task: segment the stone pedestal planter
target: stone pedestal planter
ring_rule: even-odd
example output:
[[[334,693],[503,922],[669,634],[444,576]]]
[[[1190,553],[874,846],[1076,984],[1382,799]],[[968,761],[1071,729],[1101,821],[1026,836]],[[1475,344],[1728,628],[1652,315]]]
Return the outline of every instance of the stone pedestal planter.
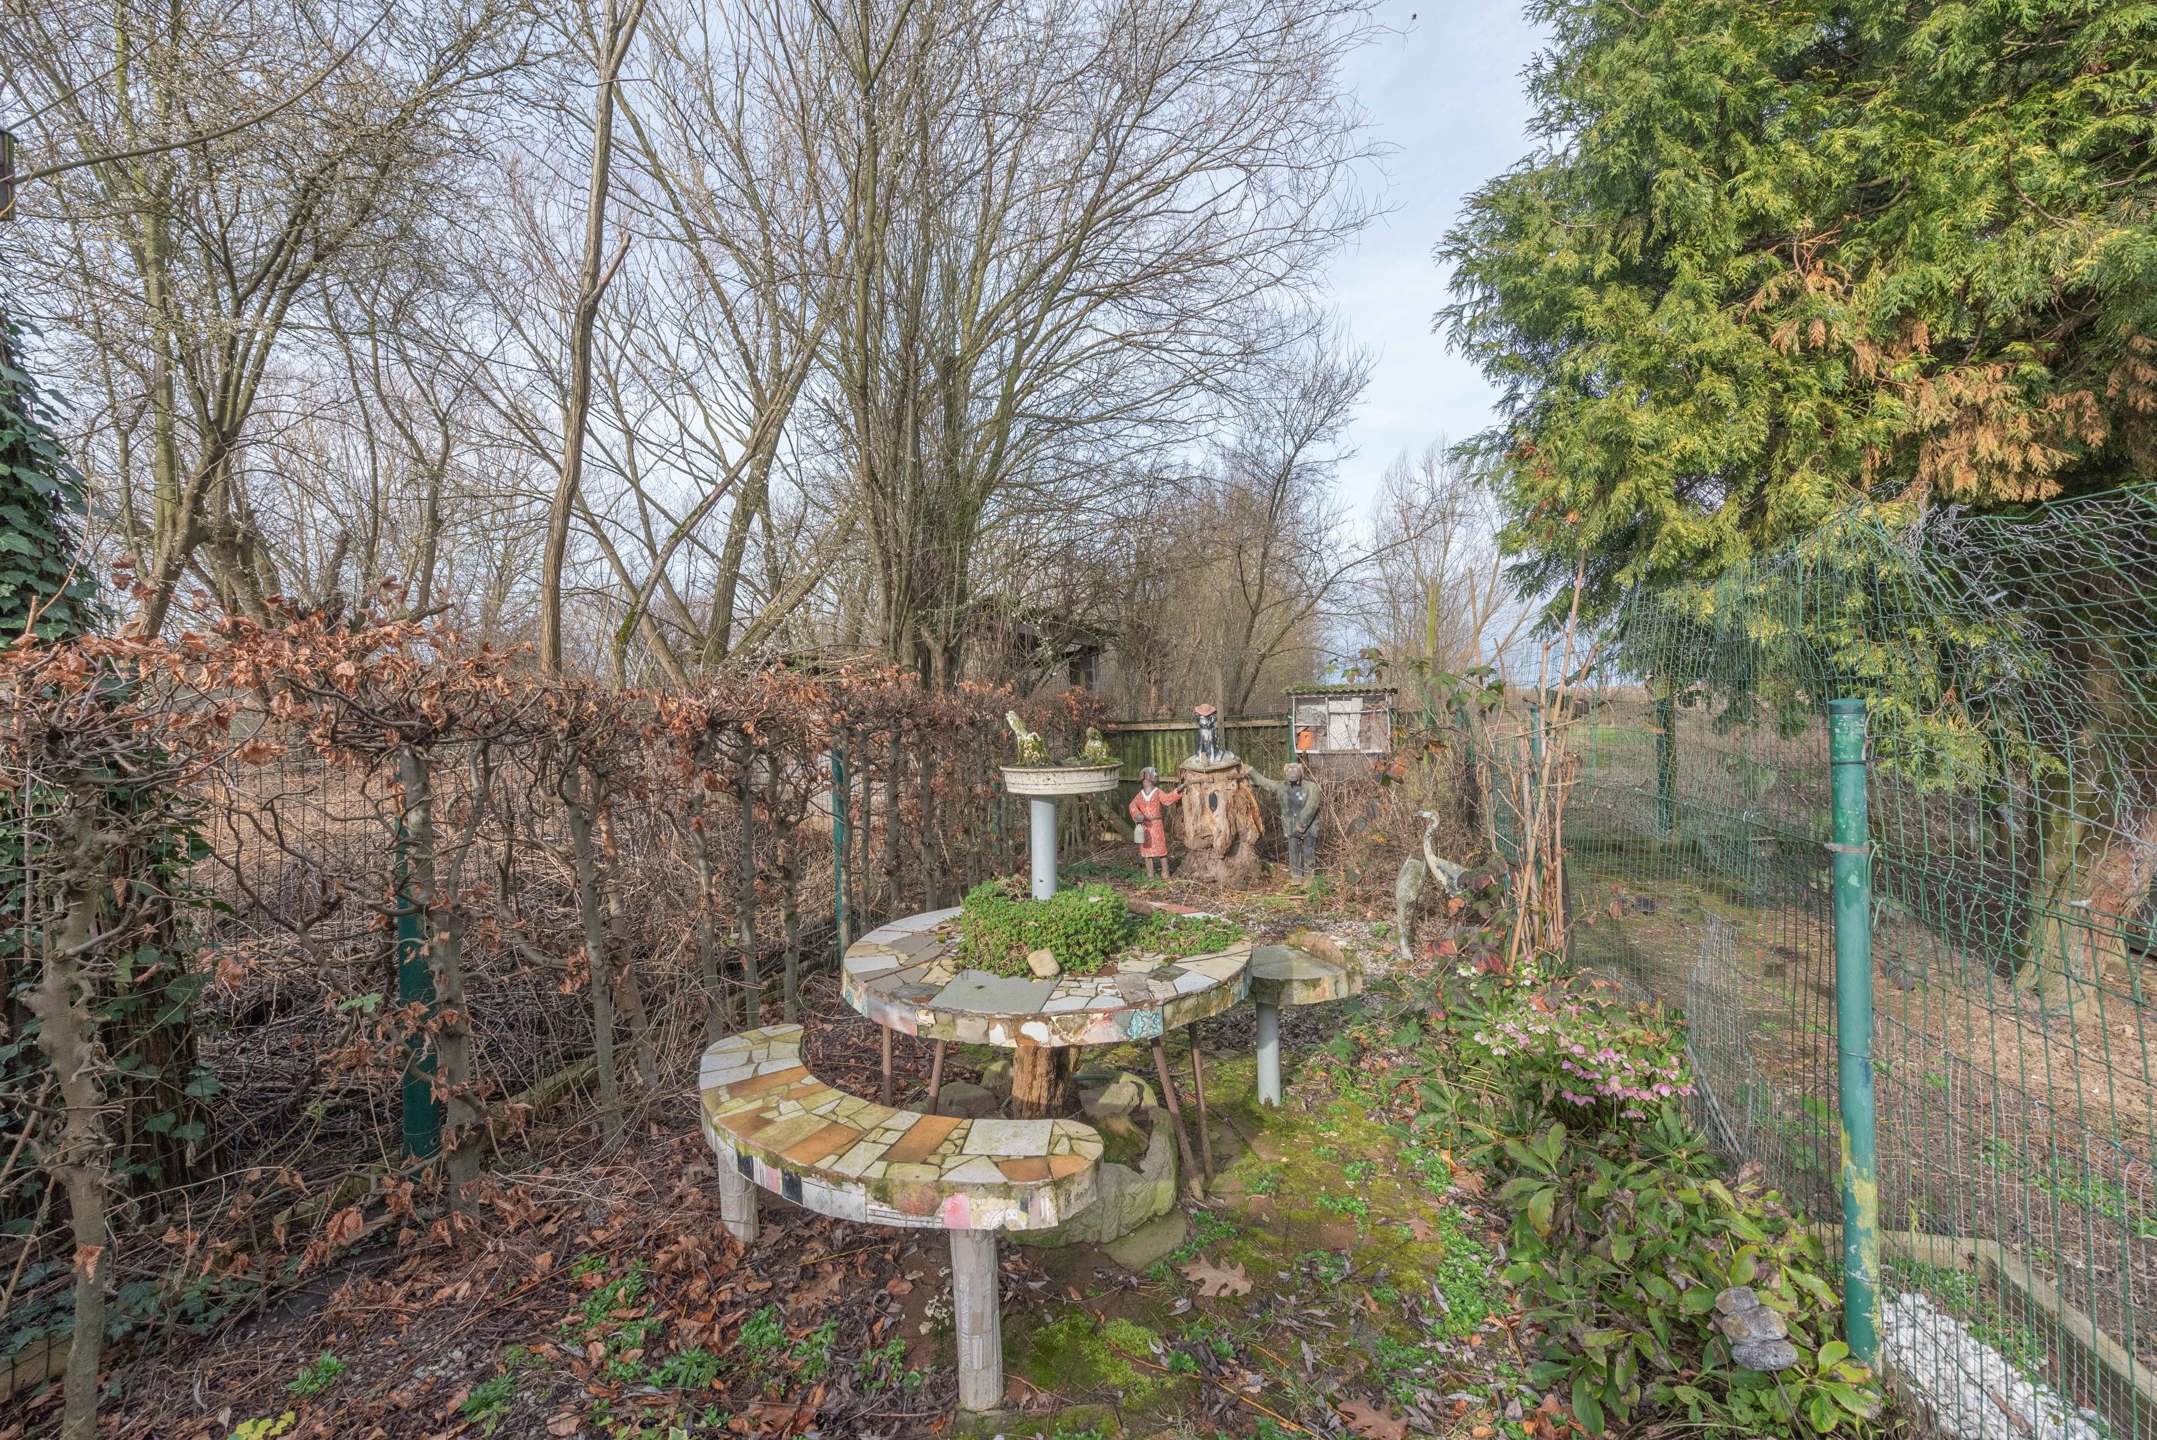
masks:
[[[1148,1108],[1145,1114],[1152,1127],[1147,1148],[1136,1167],[1105,1161],[1099,1166],[1094,1204],[1057,1227],[1036,1232],[1016,1232],[1010,1237],[1020,1244],[1046,1246],[1089,1243],[1106,1244],[1175,1209],[1177,1198],[1176,1152],[1169,1116],[1159,1108]]]

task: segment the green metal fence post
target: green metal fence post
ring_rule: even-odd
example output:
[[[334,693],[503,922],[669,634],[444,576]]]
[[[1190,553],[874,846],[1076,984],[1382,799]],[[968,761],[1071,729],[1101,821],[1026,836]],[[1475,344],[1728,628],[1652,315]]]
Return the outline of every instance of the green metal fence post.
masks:
[[[849,942],[847,858],[849,843],[850,790],[843,750],[835,747],[830,750],[830,788],[833,825],[835,924],[835,947],[841,959]]]
[[[1829,704],[1830,757],[1832,774],[1832,854],[1836,966],[1837,1045],[1840,1111],[1845,1333],[1854,1357],[1871,1365],[1878,1355],[1880,1254],[1875,1126],[1870,850],[1868,841],[1865,701],[1839,698]]]
[[[431,1020],[437,999],[425,943],[425,918],[408,887],[407,835],[400,820],[395,841],[396,857],[394,876],[397,899],[395,915],[395,954],[399,1004],[420,1003]],[[408,1158],[432,1159],[440,1149],[440,1113],[434,1096],[435,1056],[417,1031],[409,1037],[400,1095],[403,1148]]]

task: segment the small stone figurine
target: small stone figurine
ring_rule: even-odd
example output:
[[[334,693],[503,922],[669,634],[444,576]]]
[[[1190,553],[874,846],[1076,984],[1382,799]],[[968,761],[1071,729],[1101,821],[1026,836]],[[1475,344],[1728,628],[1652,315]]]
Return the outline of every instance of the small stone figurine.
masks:
[[[1200,704],[1195,709],[1198,733],[1197,751],[1193,758],[1205,765],[1233,758],[1222,745],[1219,730],[1219,718],[1215,707],[1210,704]]]
[[[1315,874],[1316,850],[1316,829],[1323,805],[1323,792],[1315,780],[1307,779],[1304,765],[1292,762],[1285,767],[1282,780],[1276,781],[1253,768],[1248,771],[1253,784],[1278,800],[1281,806],[1283,828],[1288,840],[1291,876],[1300,880]]]
[[[1076,763],[1087,766],[1104,766],[1119,763],[1118,757],[1111,749],[1097,727],[1089,726],[1085,733],[1085,741],[1079,754],[1076,758]]]
[[[1051,763],[1047,747],[1038,734],[1027,729],[1016,711],[1007,711],[1006,722],[1017,738],[1017,765],[1024,767],[1046,766]]]
[[[1129,803],[1128,815],[1136,824],[1136,833],[1147,878],[1168,879],[1168,846],[1164,816],[1167,808],[1181,801],[1182,790],[1162,791],[1158,786],[1158,773],[1154,767],[1148,766],[1141,771],[1139,791]]]

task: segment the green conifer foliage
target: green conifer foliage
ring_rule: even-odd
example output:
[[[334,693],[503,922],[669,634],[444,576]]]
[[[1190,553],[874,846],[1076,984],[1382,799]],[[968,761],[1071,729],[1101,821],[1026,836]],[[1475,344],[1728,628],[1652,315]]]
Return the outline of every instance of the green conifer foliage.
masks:
[[[1438,252],[1453,268],[1454,302],[1438,317],[1442,331],[1504,389],[1504,420],[1475,443],[1499,482],[1530,581],[1554,582],[1586,559],[1589,612],[1605,613],[1631,584],[1711,576],[1751,554],[1805,534],[1852,501],[1877,501],[1890,512],[1949,501],[1999,511],[2152,477],[2157,463],[2157,7],[2104,0],[1991,0],[1919,6],[1876,0],[1537,0],[1528,10],[1554,37],[1528,76],[1540,147],[1476,194]]]

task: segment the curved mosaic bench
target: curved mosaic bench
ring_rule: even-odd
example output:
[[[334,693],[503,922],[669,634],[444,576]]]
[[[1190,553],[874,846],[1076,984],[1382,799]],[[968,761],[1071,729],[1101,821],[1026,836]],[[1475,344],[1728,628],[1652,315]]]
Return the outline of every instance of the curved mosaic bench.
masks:
[[[757,1186],[821,1213],[844,1219],[909,1228],[943,1229],[950,1232],[962,1406],[973,1411],[995,1407],[1003,1393],[995,1231],[1050,1229],[1093,1202],[1103,1144],[1093,1128],[1071,1120],[971,1120],[896,1109],[849,1095],[817,1080],[800,1060],[801,1026],[781,1024],[726,1037],[706,1049],[700,1071],[701,1124],[718,1157],[722,1216],[729,1233],[747,1245],[757,1237]]]
[[[1301,931],[1286,943],[1261,946],[1253,952],[1248,972],[1251,997],[1255,1004],[1257,1027],[1257,1097],[1262,1105],[1279,1106],[1281,1102],[1279,1011],[1284,1006],[1308,1006],[1347,998],[1362,993],[1363,979],[1360,967],[1346,957],[1331,939]]]

